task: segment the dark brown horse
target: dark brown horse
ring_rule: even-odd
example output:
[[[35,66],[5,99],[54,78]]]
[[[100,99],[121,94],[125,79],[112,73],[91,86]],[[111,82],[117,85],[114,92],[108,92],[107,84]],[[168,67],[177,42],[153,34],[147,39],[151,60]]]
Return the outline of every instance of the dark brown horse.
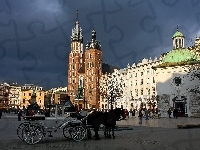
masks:
[[[111,138],[111,134],[110,133],[112,129],[112,138],[115,139],[114,130],[116,125],[116,121],[119,121],[124,119],[125,118],[125,114],[123,109],[119,108],[117,108],[113,110],[108,111],[110,112],[105,112],[104,119],[104,123],[105,129],[104,133],[105,137],[110,138]]]
[[[116,121],[118,121],[122,118],[120,117],[124,118],[124,113],[123,109],[119,108],[117,108],[108,112],[101,112],[95,111],[92,113],[88,115],[87,120],[87,125],[91,125],[92,128],[94,128],[95,136],[95,140],[100,140],[100,138],[98,132],[101,124],[103,124],[105,127],[104,136],[109,137],[111,129],[112,131],[112,135],[113,139],[115,138],[114,133],[114,129],[116,125]],[[87,132],[89,140],[91,137],[90,127]]]

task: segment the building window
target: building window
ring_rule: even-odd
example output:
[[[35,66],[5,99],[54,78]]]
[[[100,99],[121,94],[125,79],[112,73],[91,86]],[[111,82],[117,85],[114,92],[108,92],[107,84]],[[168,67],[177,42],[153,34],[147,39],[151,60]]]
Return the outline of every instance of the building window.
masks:
[[[89,59],[92,58],[92,54],[89,53],[88,55],[90,56],[88,57]]]
[[[31,93],[29,93],[29,96],[31,96]]]
[[[151,83],[150,82],[149,78],[147,78],[147,84]]]
[[[72,66],[72,70],[76,69],[75,68],[73,64]]]
[[[150,95],[150,89],[147,89],[147,95]]]
[[[25,103],[25,99],[23,99],[23,103]]]
[[[135,73],[135,77],[137,77],[137,73]]]
[[[41,99],[40,102],[41,104]]]
[[[141,76],[143,76],[143,72],[141,72]]]
[[[155,83],[155,80],[153,76],[153,83]]]
[[[135,82],[135,85],[137,85],[137,79]]]
[[[25,97],[25,92],[24,95]]]
[[[143,85],[143,79],[141,79],[141,85]]]
[[[153,94],[155,94],[155,87],[152,87]]]
[[[143,89],[141,89],[141,95],[143,95]]]
[[[135,93],[137,97],[138,95],[138,89],[135,89]]]
[[[72,63],[74,63],[74,58],[72,58]]]
[[[149,70],[147,70],[147,74],[149,74]]]
[[[42,95],[40,92],[40,97]]]
[[[73,78],[75,75],[75,73],[73,71],[72,74]]]

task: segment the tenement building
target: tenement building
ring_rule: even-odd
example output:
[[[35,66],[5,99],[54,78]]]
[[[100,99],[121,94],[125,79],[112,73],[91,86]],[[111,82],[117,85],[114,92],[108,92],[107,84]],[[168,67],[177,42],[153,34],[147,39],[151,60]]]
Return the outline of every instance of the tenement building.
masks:
[[[138,110],[140,108],[156,109],[156,108],[160,111],[162,116],[167,116],[167,111],[170,107],[173,110],[178,108],[179,116],[192,116],[199,115],[200,109],[199,101],[200,97],[199,93],[199,80],[200,74],[199,70],[200,54],[200,39],[198,38],[195,39],[195,44],[187,48],[184,45],[184,35],[177,29],[177,30],[172,37],[172,44],[173,48],[172,50],[161,55],[160,58],[150,59],[144,59],[137,64],[133,64],[132,66],[128,65],[127,68],[115,70],[112,74],[116,74],[123,86],[123,94],[117,98],[114,104],[115,107],[122,107],[129,110],[134,109]],[[101,108],[105,109],[105,105],[108,108],[107,100],[102,99],[100,105]],[[111,77],[116,78],[116,75]]]

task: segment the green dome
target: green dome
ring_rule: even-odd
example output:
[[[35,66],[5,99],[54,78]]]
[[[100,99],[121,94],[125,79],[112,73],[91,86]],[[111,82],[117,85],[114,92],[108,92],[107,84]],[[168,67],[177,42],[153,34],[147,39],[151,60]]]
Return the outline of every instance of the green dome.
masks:
[[[176,31],[173,36],[172,38],[179,37],[184,37],[184,36],[181,32],[177,31]]]
[[[169,52],[163,59],[163,63],[171,62],[174,63],[183,62],[194,61],[198,61],[197,57],[194,53],[187,49],[181,48],[177,49],[176,49]]]

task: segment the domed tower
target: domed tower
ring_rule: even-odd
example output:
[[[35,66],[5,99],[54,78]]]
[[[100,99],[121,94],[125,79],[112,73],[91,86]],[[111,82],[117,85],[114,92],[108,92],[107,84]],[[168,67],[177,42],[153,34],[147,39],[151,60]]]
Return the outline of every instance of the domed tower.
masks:
[[[99,80],[101,76],[102,72],[102,54],[100,42],[99,43],[96,39],[96,32],[93,28],[92,32],[92,36],[91,41],[86,44],[85,57],[85,98],[87,101],[88,108],[89,107],[98,108],[100,97],[99,84]]]
[[[180,48],[184,48],[184,38],[185,38],[183,34],[178,30],[178,26],[177,25],[177,30],[174,34],[172,38],[173,40],[173,48],[176,49]]]
[[[83,68],[84,61],[83,46],[83,39],[82,30],[80,26],[79,27],[78,14],[78,10],[77,13],[77,19],[75,23],[75,27],[72,29],[71,42],[71,51],[69,54],[68,71],[68,92],[70,96],[70,100],[74,100],[79,87],[79,76],[81,68]]]

